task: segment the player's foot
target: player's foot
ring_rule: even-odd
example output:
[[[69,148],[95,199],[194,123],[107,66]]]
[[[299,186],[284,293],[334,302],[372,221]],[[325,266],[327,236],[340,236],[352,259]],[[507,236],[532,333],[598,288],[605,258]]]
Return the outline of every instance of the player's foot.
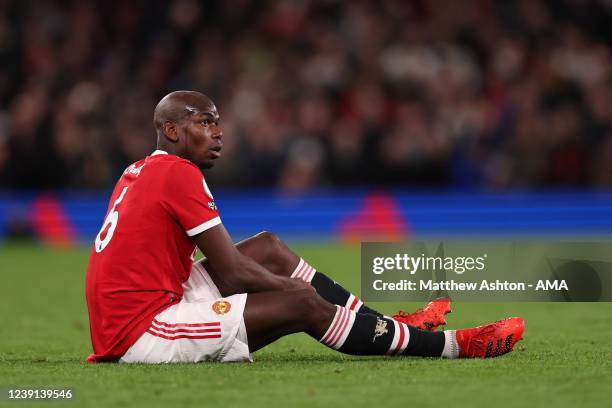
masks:
[[[451,312],[451,302],[450,298],[444,297],[442,298],[438,298],[430,302],[423,308],[419,309],[412,313],[407,313],[403,311],[400,311],[392,317],[397,321],[419,328],[423,330],[434,331],[441,325],[446,325],[445,315]]]
[[[489,324],[473,328],[457,330],[456,335],[457,343],[460,349],[459,358],[483,358],[496,357],[507,353],[511,351],[516,343],[521,340],[524,330],[524,320],[519,317],[512,317]]]

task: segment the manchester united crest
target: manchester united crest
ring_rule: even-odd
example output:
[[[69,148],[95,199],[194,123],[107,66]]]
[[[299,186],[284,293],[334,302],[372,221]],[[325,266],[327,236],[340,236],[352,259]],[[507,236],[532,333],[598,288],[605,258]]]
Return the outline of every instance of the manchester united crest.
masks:
[[[231,305],[229,302],[225,301],[217,301],[213,303],[212,308],[215,313],[220,314],[224,314],[228,313],[231,309]]]

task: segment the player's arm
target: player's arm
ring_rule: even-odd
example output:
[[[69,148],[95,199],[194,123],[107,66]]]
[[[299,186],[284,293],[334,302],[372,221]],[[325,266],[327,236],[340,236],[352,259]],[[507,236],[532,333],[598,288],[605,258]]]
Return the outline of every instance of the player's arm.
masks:
[[[299,280],[273,274],[250,258],[244,255],[237,250],[223,224],[219,224],[193,237],[198,247],[208,259],[208,271],[224,296],[239,293],[246,293],[292,289],[310,286]]]
[[[240,253],[235,247],[229,235],[222,224],[219,213],[213,198],[199,169],[187,161],[177,161],[168,174],[172,174],[165,181],[166,192],[162,205],[174,219],[178,221],[185,231],[194,241],[207,258],[207,269],[223,295],[239,293],[283,290],[292,288],[303,287],[302,283],[298,280],[275,275],[251,259]]]

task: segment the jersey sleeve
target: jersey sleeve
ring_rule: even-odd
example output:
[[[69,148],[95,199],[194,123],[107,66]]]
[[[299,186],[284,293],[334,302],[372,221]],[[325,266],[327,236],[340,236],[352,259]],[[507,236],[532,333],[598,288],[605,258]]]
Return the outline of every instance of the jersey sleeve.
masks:
[[[201,172],[194,166],[188,163],[180,162],[173,165],[173,167],[166,182],[166,192],[164,201],[168,210],[177,220],[183,228],[188,236],[194,236],[221,223],[219,213],[211,193]]]

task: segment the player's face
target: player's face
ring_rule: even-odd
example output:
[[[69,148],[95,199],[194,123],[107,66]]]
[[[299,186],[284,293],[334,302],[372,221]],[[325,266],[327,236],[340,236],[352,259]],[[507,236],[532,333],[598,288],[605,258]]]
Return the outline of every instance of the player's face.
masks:
[[[188,159],[201,168],[209,168],[214,165],[214,161],[221,156],[221,150],[223,145],[222,140],[223,134],[219,126],[219,115],[215,106],[211,105],[200,110],[196,110],[186,118],[184,125],[182,128],[184,139],[184,151],[182,156]]]

